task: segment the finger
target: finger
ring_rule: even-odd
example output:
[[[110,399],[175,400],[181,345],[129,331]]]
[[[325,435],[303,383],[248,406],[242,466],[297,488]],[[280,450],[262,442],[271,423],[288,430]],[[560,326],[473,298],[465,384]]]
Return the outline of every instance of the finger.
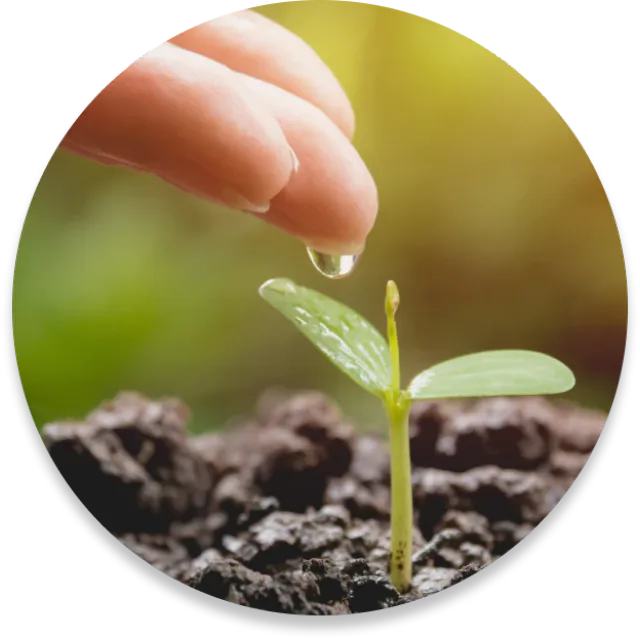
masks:
[[[349,100],[336,78],[311,47],[287,29],[252,11],[243,11],[218,18],[187,31],[172,39],[173,43],[218,61],[234,70],[274,84],[314,104],[326,113],[349,138],[354,134],[354,115]]]
[[[61,145],[102,162],[129,166],[150,172],[186,190],[240,209],[264,213],[272,199],[289,181],[293,166],[291,151],[277,119],[248,95],[240,76],[214,61],[171,44],[164,44],[136,62],[102,91],[77,120]]]
[[[256,100],[265,105],[279,122],[299,161],[299,167],[283,191],[274,198],[265,219],[272,224],[299,238],[313,249],[330,254],[352,254],[361,252],[375,220],[378,205],[376,188],[372,177],[356,150],[334,123],[320,110],[306,101],[275,86],[247,76],[242,76],[248,90],[253,92]]]

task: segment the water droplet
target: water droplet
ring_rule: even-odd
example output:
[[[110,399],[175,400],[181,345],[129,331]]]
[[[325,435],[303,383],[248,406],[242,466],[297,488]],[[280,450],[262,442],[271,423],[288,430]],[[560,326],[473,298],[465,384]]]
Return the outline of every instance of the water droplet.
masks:
[[[346,277],[352,273],[360,256],[358,255],[334,255],[322,253],[307,247],[308,254],[316,269],[323,275],[331,279],[337,279]]]

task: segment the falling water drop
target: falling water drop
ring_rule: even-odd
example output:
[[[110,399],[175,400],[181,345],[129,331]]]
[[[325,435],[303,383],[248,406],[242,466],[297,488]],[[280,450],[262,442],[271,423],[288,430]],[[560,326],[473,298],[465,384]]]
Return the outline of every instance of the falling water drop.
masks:
[[[307,252],[315,268],[323,275],[331,279],[336,279],[343,278],[352,273],[360,256],[358,255],[334,255],[322,253],[314,250],[308,247]]]

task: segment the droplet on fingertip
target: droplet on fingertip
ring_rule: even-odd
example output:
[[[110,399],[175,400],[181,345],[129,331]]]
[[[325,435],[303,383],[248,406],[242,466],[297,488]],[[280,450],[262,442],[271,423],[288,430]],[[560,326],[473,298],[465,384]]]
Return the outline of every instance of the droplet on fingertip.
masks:
[[[307,247],[307,251],[313,265],[322,275],[331,279],[338,279],[346,277],[352,273],[361,254],[349,255],[338,255],[326,254]]]

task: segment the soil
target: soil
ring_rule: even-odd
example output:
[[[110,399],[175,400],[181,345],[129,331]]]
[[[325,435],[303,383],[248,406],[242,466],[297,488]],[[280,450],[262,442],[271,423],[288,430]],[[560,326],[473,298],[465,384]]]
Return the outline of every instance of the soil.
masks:
[[[221,434],[190,436],[186,430],[190,411],[176,399],[151,400],[135,393],[122,393],[80,421],[51,423],[44,428],[44,441],[60,472],[89,511],[129,549],[168,575],[206,594],[251,607],[282,613],[326,615],[362,612],[390,607],[433,594],[472,575],[517,544],[549,513],[580,472],[602,429],[606,414],[539,398],[496,398],[467,403],[445,401],[416,403],[411,413],[411,443],[415,513],[413,590],[400,596],[387,578],[389,531],[389,458],[384,438],[358,432],[326,397],[316,392],[288,395],[269,393],[259,402],[255,418],[238,422]]]

